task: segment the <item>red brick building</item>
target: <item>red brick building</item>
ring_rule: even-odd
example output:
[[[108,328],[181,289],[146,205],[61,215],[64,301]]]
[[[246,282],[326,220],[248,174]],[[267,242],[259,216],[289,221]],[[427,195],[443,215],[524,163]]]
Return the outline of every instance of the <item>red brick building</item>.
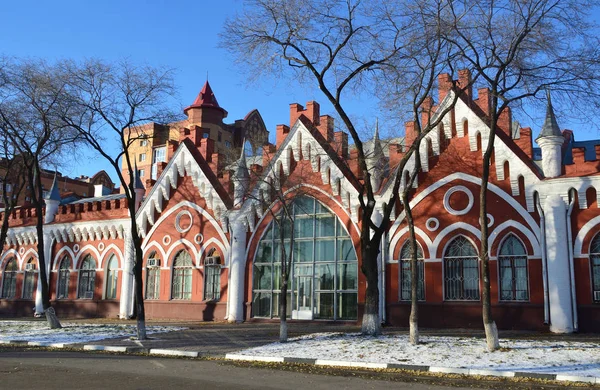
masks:
[[[363,183],[347,134],[333,131],[333,118],[321,114],[317,102],[309,102],[305,108],[297,104],[290,105],[290,125],[277,126],[276,145],[265,145],[262,159],[241,157],[237,164],[226,166],[212,139],[197,127],[184,128],[167,146],[167,162],[158,169],[156,182],[147,188],[137,214],[143,237],[147,317],[239,321],[267,320],[278,316],[279,295],[278,235],[269,210],[279,208],[264,183],[280,182],[284,191],[301,193],[293,205],[295,234],[283,243],[294,242],[289,315],[296,320],[361,321],[366,282],[361,270],[359,195]],[[530,129],[515,125],[508,110],[498,125],[489,188],[489,210],[492,311],[500,329],[549,329],[556,332],[597,331],[600,318],[600,212],[596,188],[600,183],[598,164],[600,148],[594,141],[577,143],[571,131],[560,131],[551,104],[535,149]],[[444,118],[438,130],[428,134],[420,152],[423,171],[416,180],[412,202],[421,260],[419,268],[420,322],[425,327],[481,327],[478,199],[483,151],[489,138],[487,89],[479,89],[476,99],[470,90]],[[127,230],[127,211],[121,194],[58,206],[47,200],[45,231],[50,272],[51,299],[59,315],[129,317],[132,313],[132,251]],[[0,307],[1,315],[29,314],[37,293],[35,275],[36,239],[31,213],[24,209],[9,217],[11,227],[1,260],[2,279]],[[379,258],[382,322],[402,326],[408,323],[410,288],[405,260],[407,233],[402,206],[398,204],[389,223]],[[376,136],[370,143],[379,210],[390,197],[392,178],[404,174],[395,168],[414,135],[409,123],[403,143],[383,145]],[[452,99],[453,91],[445,87],[443,75],[438,98],[438,114]],[[405,169],[409,172],[415,164],[413,159]]]

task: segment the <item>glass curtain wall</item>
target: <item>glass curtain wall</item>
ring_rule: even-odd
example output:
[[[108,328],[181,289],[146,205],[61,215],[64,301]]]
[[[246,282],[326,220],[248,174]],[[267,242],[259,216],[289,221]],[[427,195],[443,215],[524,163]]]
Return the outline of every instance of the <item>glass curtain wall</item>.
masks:
[[[312,198],[303,197],[296,199],[292,206],[294,218],[294,234],[288,298],[288,317],[295,313],[305,313],[303,319],[354,320],[357,316],[358,263],[355,250],[347,231],[333,213]],[[253,267],[253,316],[270,318],[279,316],[281,271],[280,237],[278,223],[272,222],[258,245]],[[291,228],[284,226],[286,253],[292,248]]]

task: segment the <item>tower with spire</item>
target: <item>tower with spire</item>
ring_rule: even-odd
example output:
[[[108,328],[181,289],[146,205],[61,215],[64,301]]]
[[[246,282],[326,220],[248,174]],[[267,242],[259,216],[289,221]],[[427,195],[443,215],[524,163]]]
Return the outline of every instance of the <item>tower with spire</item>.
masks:
[[[562,146],[565,140],[565,139],[561,132],[556,119],[551,100],[550,92],[547,90],[547,110],[544,124],[540,133],[535,141],[540,146],[542,153],[542,165],[543,173],[546,178],[552,178],[560,176],[562,173]]]
[[[378,191],[382,181],[384,173],[385,162],[385,158],[379,137],[378,120],[377,118],[374,135],[370,147],[366,152],[365,158],[370,177],[371,184],[374,192]]]
[[[52,186],[45,199],[46,209],[45,218],[44,223],[49,223],[53,222],[58,211],[61,200],[58,181],[58,174],[56,171],[53,180]]]

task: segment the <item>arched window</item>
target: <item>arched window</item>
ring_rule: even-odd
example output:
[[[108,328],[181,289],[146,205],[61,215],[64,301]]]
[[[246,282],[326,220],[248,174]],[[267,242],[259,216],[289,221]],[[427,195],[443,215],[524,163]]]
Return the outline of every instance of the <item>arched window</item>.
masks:
[[[500,274],[500,300],[525,301],[529,300],[528,287],[527,254],[523,245],[513,234],[510,234],[503,243],[500,249],[498,259]]]
[[[118,262],[115,255],[112,255],[107,265],[106,270],[106,278],[105,299],[116,299],[117,294],[118,274]]]
[[[57,299],[68,299],[69,287],[70,274],[71,262],[69,256],[65,255],[62,260],[60,264],[59,271],[59,275],[57,295]]]
[[[473,245],[464,236],[457,236],[448,246],[444,254],[444,291],[446,300],[480,300],[479,285],[479,274],[477,253]]]
[[[25,269],[23,291],[23,299],[33,299],[34,295],[36,278],[37,271],[35,265],[36,265],[35,260],[31,257],[25,265]]]
[[[410,243],[408,240],[403,246],[400,255],[400,300],[407,301],[411,301],[411,288],[412,284],[411,273],[411,252]],[[417,244],[417,265],[418,285],[417,294],[418,300],[425,300],[424,283],[424,268],[422,248]]]
[[[191,300],[192,284],[192,261],[188,251],[182,250],[176,254],[173,264],[172,291],[172,299],[187,300]]]
[[[87,255],[84,259],[81,265],[79,272],[78,298],[83,299],[92,299],[94,294],[95,282],[96,271],[95,270],[95,261],[91,255]]]
[[[591,244],[590,253],[590,258],[592,279],[593,301],[596,302],[600,302],[600,233],[594,237],[594,238]]]
[[[11,299],[16,297],[16,281],[18,268],[17,267],[17,260],[13,257],[8,260],[4,269],[2,281],[2,298]]]
[[[207,255],[204,260],[204,300],[210,300],[217,301],[220,297],[220,284],[221,264],[220,257],[214,248],[208,249]]]
[[[291,222],[284,223],[282,243],[279,225],[273,221],[259,242],[253,266],[253,302],[252,309],[254,317],[277,317],[279,313],[281,279],[282,249],[285,253],[284,259],[291,260],[288,295],[288,316],[299,319],[317,319],[350,320],[357,318],[358,267],[356,253],[352,242],[343,224],[324,206],[310,197],[299,197],[289,206],[293,216],[294,233],[292,238]]]
[[[146,281],[146,299],[151,300],[155,300],[159,299],[160,295],[160,258],[155,250],[150,255],[147,262],[147,267],[146,272],[147,276]]]

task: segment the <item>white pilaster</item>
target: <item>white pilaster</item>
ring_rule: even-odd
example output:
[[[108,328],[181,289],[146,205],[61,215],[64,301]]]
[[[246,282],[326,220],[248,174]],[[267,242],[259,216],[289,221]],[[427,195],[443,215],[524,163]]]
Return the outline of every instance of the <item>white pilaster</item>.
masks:
[[[555,333],[573,333],[572,303],[570,294],[571,288],[570,284],[569,255],[567,238],[567,230],[566,205],[563,199],[557,194],[552,194],[547,197],[544,205],[548,270],[548,284],[550,315],[550,330]]]
[[[244,299],[245,262],[246,242],[246,238],[247,230],[240,215],[236,215],[234,219],[230,220],[231,226],[231,259],[229,272],[231,276],[230,280],[230,284],[228,288],[228,299],[229,313],[228,322],[242,322],[244,319],[244,313],[243,309]]]
[[[124,249],[124,257],[123,261],[121,283],[120,306],[119,317],[122,319],[130,318],[133,314],[133,280],[134,282],[133,273],[133,269],[135,254],[131,234],[126,228],[123,233]]]

